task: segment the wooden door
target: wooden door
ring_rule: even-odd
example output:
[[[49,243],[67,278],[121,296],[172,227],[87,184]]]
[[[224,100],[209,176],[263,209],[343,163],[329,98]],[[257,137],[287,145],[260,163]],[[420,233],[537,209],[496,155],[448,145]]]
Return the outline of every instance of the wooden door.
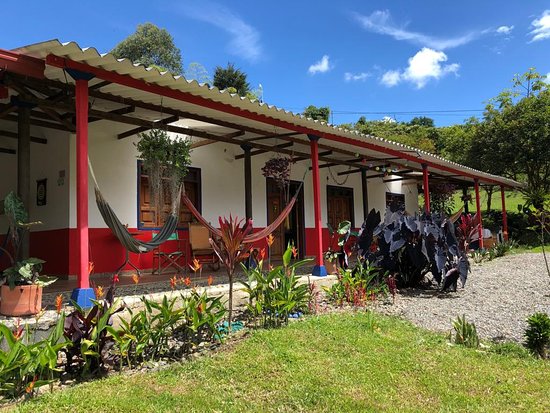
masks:
[[[268,193],[267,199],[268,209],[268,225],[272,223],[279,215],[284,207],[283,208],[282,197],[277,193]],[[284,249],[284,223],[278,227],[272,234],[274,238],[274,241],[271,247],[271,257],[279,257],[283,255]]]
[[[350,221],[354,226],[354,221],[353,217],[354,213],[353,208],[353,189],[351,188],[336,187],[332,186],[327,186],[327,213],[329,225],[335,230],[342,221]]]
[[[304,220],[304,204],[303,189],[302,189],[294,206],[291,212],[285,221],[273,232],[274,242],[271,248],[271,253],[272,257],[280,258],[285,250],[288,244],[291,243],[296,246],[300,257],[304,257],[304,233],[305,229]],[[266,179],[267,191],[267,219],[268,224],[272,223],[280,214],[286,205],[284,195],[280,189],[272,179]],[[293,196],[301,183],[293,181],[290,184],[290,196]]]

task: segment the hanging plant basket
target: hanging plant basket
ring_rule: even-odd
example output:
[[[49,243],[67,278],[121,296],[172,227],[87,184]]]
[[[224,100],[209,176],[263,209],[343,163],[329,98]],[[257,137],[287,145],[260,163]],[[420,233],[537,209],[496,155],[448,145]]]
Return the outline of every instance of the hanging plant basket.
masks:
[[[279,156],[267,160],[262,170],[263,177],[272,178],[281,189],[285,189],[288,185],[290,181],[290,176],[292,161],[290,157],[285,157]]]
[[[143,162],[143,168],[149,177],[151,197],[158,208],[164,204],[164,196],[165,190],[168,190],[171,196],[172,204],[177,199],[180,188],[188,171],[188,168],[191,163],[190,155],[191,149],[191,142],[188,138],[172,137],[165,131],[160,129],[152,129],[148,132],[139,134],[140,139],[136,146],[139,153],[139,157]],[[167,184],[168,188],[164,188]]]

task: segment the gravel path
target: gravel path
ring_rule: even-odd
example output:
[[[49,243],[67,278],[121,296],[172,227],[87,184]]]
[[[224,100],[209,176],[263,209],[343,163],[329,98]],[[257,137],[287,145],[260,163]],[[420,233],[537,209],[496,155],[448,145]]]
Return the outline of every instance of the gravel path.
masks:
[[[502,257],[479,265],[473,264],[464,290],[459,287],[457,293],[440,293],[434,289],[408,289],[400,291],[395,305],[384,305],[380,307],[381,312],[402,316],[415,324],[431,330],[448,332],[451,328],[451,319],[456,319],[458,315],[465,314],[468,321],[475,323],[479,334],[482,338],[498,341],[510,341],[523,342],[523,334],[526,327],[526,318],[533,313],[539,311],[550,313],[550,280],[546,272],[542,254],[526,253]]]

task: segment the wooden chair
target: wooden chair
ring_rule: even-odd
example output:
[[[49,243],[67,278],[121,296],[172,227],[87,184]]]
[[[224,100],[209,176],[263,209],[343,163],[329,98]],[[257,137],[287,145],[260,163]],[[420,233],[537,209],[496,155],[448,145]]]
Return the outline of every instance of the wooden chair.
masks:
[[[213,269],[218,270],[220,267],[220,262],[209,241],[211,235],[208,229],[200,224],[196,223],[189,223],[189,239],[191,254],[193,258],[197,258],[203,263],[209,264]]]
[[[174,270],[178,273],[187,274],[186,259],[186,247],[182,248],[182,241],[186,241],[180,239],[177,230],[172,235],[166,242],[170,242],[175,241],[177,246],[175,251],[168,252],[162,249],[164,245],[163,243],[153,251],[153,269],[152,274],[162,274],[166,272],[170,269]],[[155,267],[155,260],[157,264]]]

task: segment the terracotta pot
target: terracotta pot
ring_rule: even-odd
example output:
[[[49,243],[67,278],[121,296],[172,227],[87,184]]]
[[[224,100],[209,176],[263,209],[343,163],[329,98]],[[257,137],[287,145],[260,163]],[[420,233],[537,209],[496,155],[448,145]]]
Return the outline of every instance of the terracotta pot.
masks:
[[[324,263],[325,267],[327,271],[327,274],[337,274],[337,266],[336,262],[325,260]]]
[[[12,291],[8,285],[1,285],[0,294],[1,299],[0,304],[0,313],[7,316],[17,316],[34,315],[40,312],[42,305],[42,287],[37,285],[28,285],[16,286]]]

